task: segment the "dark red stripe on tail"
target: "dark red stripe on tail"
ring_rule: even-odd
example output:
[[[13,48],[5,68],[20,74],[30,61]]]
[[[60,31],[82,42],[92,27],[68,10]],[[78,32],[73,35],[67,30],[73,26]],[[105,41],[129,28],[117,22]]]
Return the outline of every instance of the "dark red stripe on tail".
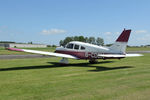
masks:
[[[124,29],[123,31],[116,41],[117,42],[128,42],[131,31],[132,30],[126,30]]]

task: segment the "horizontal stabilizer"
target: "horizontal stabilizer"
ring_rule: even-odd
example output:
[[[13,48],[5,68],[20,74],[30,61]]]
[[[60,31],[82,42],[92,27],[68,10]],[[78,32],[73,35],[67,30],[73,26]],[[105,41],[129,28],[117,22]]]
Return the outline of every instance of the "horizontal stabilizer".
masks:
[[[144,56],[142,54],[126,54],[126,57],[133,57]]]
[[[98,57],[113,58],[118,58],[129,57],[133,57],[144,56],[141,54],[128,54],[124,55],[116,54],[99,54]]]
[[[56,53],[50,52],[41,51],[33,50],[23,49],[11,48],[7,48],[8,50],[17,51],[25,52],[38,54],[45,55],[53,56],[66,58],[79,59],[76,57],[71,55],[65,54]]]
[[[99,54],[98,57],[113,58],[120,58],[129,57],[133,57],[144,56],[141,54],[128,54],[124,55],[116,54]]]

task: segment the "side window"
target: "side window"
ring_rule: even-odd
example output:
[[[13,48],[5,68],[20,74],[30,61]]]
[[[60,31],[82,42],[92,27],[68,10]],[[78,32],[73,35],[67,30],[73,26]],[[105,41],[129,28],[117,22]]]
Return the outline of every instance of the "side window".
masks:
[[[81,46],[81,50],[85,50],[85,47]]]
[[[76,45],[75,43],[74,49],[78,50],[79,49],[79,45]]]
[[[73,44],[68,44],[66,48],[73,49]]]

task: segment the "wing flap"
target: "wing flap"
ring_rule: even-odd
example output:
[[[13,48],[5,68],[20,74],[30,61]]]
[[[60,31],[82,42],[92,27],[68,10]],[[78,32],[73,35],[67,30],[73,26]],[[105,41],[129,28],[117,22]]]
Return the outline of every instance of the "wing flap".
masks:
[[[10,48],[6,48],[9,50],[14,51],[18,51],[25,52],[38,54],[45,55],[54,56],[59,57],[70,58],[75,59],[79,59],[76,57],[71,55],[58,53],[49,52],[41,51],[34,50],[22,49]]]

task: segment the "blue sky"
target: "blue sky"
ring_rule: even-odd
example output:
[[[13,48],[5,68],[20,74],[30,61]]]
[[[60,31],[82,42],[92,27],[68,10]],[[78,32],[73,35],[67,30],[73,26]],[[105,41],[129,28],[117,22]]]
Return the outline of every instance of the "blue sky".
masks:
[[[150,0],[0,0],[0,41],[30,42],[31,41],[35,43],[50,44],[54,44],[58,45],[60,40],[65,38],[67,36],[77,36],[81,35],[89,37],[90,36],[98,37],[102,37],[106,43],[113,43],[125,27],[127,29],[132,29],[131,38],[130,36],[129,45],[145,45],[150,44]]]

